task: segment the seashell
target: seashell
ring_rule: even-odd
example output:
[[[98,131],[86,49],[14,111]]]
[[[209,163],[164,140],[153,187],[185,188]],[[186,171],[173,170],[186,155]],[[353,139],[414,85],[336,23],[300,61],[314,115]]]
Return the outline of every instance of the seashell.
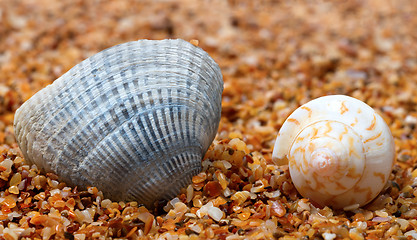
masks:
[[[381,117],[368,105],[354,98],[342,95],[333,95],[319,98],[306,103],[294,111],[283,124],[278,134],[273,151],[273,161],[280,165],[289,163],[289,169],[292,180],[299,193],[304,197],[309,198],[320,205],[347,209],[362,206],[374,199],[383,188],[387,181],[393,166],[395,157],[394,141],[389,128]]]
[[[35,164],[45,172],[54,172],[69,185],[82,187],[95,186],[102,190],[105,196],[115,201],[126,201],[135,200],[150,206],[158,199],[169,199],[178,193],[180,189],[190,183],[192,177],[201,171],[201,160],[216,135],[220,119],[223,82],[220,68],[206,52],[183,40],[140,40],[114,46],[88,58],[71,69],[52,84],[38,92],[16,111],[14,123],[16,138],[26,160],[31,164]]]

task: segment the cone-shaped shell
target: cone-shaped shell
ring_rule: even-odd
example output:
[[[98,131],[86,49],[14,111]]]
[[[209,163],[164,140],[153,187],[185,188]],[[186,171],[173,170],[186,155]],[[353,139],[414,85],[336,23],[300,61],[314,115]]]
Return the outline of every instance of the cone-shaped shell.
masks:
[[[389,128],[381,117],[368,105],[354,98],[342,95],[332,95],[323,97],[310,101],[294,111],[284,123],[278,134],[273,153],[273,160],[279,164],[288,163],[292,180],[300,194],[323,206],[331,206],[335,208],[356,207],[365,205],[378,195],[386,183],[394,163],[395,157],[394,141]]]
[[[70,185],[79,187],[96,186],[109,198],[116,201],[123,200],[136,200],[149,206],[157,199],[168,199],[179,193],[180,189],[190,182],[193,175],[198,174],[201,168],[201,160],[215,136],[220,119],[223,82],[219,67],[205,51],[183,40],[141,40],[118,45],[105,50],[87,59],[75,66],[52,84],[38,92],[16,111],[14,124],[17,141],[27,161],[33,163],[46,172],[53,172]]]

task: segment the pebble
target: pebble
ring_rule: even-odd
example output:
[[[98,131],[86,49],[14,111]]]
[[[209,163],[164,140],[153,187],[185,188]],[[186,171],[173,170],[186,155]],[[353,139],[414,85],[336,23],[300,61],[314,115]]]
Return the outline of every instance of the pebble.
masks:
[[[216,221],[219,222],[224,216],[224,212],[222,211],[217,207],[209,207],[208,211],[208,215]]]
[[[325,240],[331,240],[335,239],[337,235],[334,233],[323,233],[322,236],[324,239]]]

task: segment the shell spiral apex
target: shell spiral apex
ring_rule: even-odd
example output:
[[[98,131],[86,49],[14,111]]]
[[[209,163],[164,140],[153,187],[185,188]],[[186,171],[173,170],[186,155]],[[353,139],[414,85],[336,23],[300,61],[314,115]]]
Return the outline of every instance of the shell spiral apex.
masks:
[[[135,200],[150,206],[157,200],[170,198],[174,196],[191,181],[192,176],[198,174],[201,169],[201,160],[216,135],[220,119],[223,82],[220,68],[205,51],[183,40],[142,40],[116,45],[88,58],[75,66],[47,87],[38,92],[16,111],[14,123],[16,139],[27,161],[31,164],[35,164],[44,171],[53,172],[70,185],[76,185],[80,187],[95,186],[102,190],[105,196],[115,201],[126,201]]]
[[[395,159],[395,150],[393,138],[390,130],[384,121],[373,109],[363,102],[354,98],[342,95],[332,95],[315,99],[303,105],[294,111],[283,124],[278,134],[273,151],[273,160],[278,164],[288,164],[292,181],[300,194],[323,206],[331,206],[335,208],[346,208],[362,206],[374,199],[383,188],[387,181]]]

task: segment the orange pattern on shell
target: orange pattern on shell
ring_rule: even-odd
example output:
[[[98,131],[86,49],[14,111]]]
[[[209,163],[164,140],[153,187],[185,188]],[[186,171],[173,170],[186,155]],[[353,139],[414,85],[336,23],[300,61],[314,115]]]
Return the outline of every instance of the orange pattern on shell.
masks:
[[[380,178],[383,183],[385,182],[385,180],[386,176],[382,173],[378,172],[374,172],[373,175]]]
[[[341,104],[340,110],[342,115],[343,114],[349,111],[349,109],[345,106],[345,102],[344,100]]]
[[[379,132],[378,134],[364,141],[364,143],[366,143],[374,140],[379,138],[381,136],[382,132]]]
[[[287,119],[288,122],[291,122],[297,124],[295,125],[300,125],[300,123],[297,119],[291,118]]]
[[[354,122],[350,124],[352,128],[353,127],[358,123],[358,121],[357,117],[353,118],[356,120]]]
[[[367,130],[371,131],[375,129],[376,123],[376,117],[377,116],[373,115],[373,119],[370,126],[365,130]]]
[[[305,106],[301,106],[300,108],[305,110],[308,111],[308,118],[310,118],[312,114],[312,111],[309,107]]]

